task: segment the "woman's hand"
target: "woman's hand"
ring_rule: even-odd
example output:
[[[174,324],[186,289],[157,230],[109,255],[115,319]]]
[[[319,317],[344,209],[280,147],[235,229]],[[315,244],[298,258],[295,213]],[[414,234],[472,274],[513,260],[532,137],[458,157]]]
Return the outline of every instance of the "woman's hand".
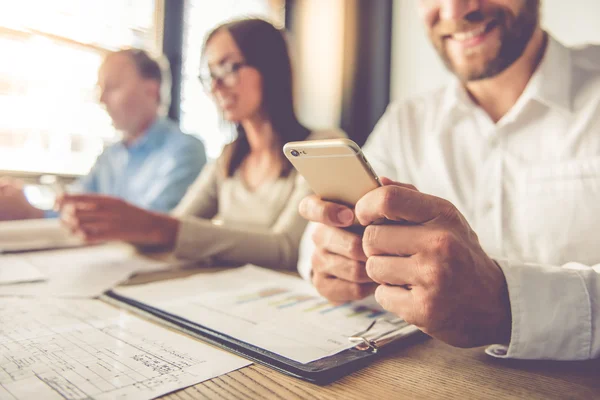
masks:
[[[60,210],[62,223],[66,226],[75,234],[84,238],[87,242],[94,243],[108,241],[124,241],[139,245],[149,245],[173,247],[176,239],[180,221],[167,215],[153,212],[134,206],[119,198],[92,194],[74,195],[66,194],[57,199],[57,206]]]

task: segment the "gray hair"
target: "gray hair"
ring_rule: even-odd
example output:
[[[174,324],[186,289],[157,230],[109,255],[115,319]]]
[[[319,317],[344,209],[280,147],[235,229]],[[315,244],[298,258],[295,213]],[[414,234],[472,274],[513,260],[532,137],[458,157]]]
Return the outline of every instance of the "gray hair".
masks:
[[[139,73],[143,78],[157,81],[160,85],[159,96],[159,116],[167,116],[171,100],[171,79],[170,66],[167,58],[163,55],[158,56],[152,55],[147,51],[140,49],[129,48],[116,51],[110,55],[122,54],[128,56],[134,63]]]

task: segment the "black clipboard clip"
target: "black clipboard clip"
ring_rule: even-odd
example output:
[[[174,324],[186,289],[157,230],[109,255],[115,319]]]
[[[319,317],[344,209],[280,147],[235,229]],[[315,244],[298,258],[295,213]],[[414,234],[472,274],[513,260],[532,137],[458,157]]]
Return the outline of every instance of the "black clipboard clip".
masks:
[[[392,319],[386,318],[380,318],[374,320],[366,329],[353,335],[348,338],[349,342],[356,343],[355,349],[362,351],[367,351],[373,353],[377,353],[380,348],[401,338],[415,333],[418,329],[414,326],[409,324],[401,318]]]

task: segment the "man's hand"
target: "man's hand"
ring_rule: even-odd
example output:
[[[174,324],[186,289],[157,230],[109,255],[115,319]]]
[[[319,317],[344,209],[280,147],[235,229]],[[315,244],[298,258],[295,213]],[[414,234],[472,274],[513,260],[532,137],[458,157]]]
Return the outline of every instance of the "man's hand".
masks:
[[[372,191],[363,197],[356,206],[356,216],[362,225],[368,225],[363,235],[363,249],[368,258],[366,268],[368,276],[381,285],[376,289],[375,297],[382,307],[398,315],[430,335],[454,346],[471,347],[495,343],[506,343],[510,342],[511,314],[506,281],[500,268],[482,249],[475,234],[459,211],[448,201],[399,186],[388,185]],[[383,217],[392,221],[403,221],[403,224],[370,225]]]
[[[372,294],[377,286],[367,275],[365,265],[367,258],[363,251],[361,234],[355,233],[343,228],[349,228],[354,220],[354,214],[352,210],[342,205],[322,200],[315,196],[309,196],[300,203],[299,210],[303,217],[319,224],[313,234],[312,239],[316,246],[316,249],[312,256],[312,280],[319,293],[331,301],[338,303],[360,299]]]
[[[81,195],[64,195],[58,199],[57,204],[61,212],[61,220],[73,233],[82,237],[88,242],[94,243],[108,241],[124,241],[141,245],[151,245],[174,246],[179,225],[179,221],[167,215],[151,212],[132,205],[118,198],[107,196],[91,194]]]
[[[42,218],[44,217],[44,212],[30,204],[25,196],[23,188],[23,182],[16,179],[6,177],[2,177],[0,180],[0,221],[13,220],[18,220]]]

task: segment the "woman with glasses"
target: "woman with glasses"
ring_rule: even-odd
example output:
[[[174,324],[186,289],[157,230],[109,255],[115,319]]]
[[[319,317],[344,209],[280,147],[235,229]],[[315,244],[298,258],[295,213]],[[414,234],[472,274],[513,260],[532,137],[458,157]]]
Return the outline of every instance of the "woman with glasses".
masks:
[[[236,124],[237,138],[225,148],[217,160],[205,168],[171,215],[148,212],[113,198],[85,195],[67,195],[59,201],[64,222],[73,230],[90,241],[122,240],[141,245],[171,249],[178,258],[217,263],[251,263],[277,269],[295,269],[299,244],[306,222],[298,215],[297,206],[310,190],[283,155],[282,145],[290,141],[333,138],[343,136],[339,131],[310,131],[299,122],[294,112],[290,56],[282,33],[266,21],[255,19],[246,19],[227,23],[216,28],[207,37],[203,51],[203,61],[207,68],[199,77],[206,91],[211,93],[225,120]]]

